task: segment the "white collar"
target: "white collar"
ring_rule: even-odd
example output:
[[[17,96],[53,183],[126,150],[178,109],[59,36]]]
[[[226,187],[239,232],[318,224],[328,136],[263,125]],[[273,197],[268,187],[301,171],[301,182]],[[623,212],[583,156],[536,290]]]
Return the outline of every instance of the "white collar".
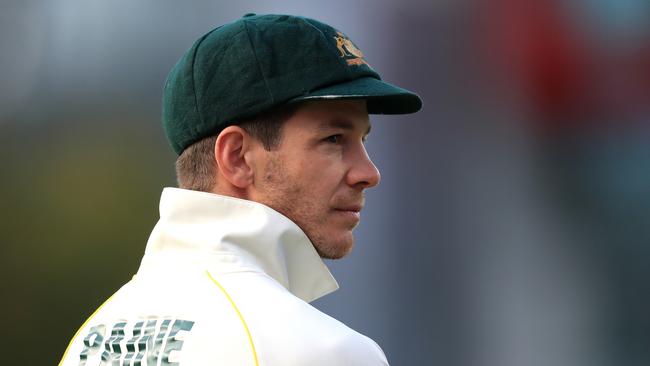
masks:
[[[168,271],[170,265],[180,269],[186,265],[207,267],[221,272],[230,272],[250,270],[263,272],[276,280],[297,297],[309,302],[321,297],[338,289],[337,283],[308,238],[300,228],[288,218],[267,206],[251,201],[209,193],[173,188],[163,188],[160,204],[160,219],[152,231],[138,275],[144,274],[150,268],[160,268],[163,262]]]

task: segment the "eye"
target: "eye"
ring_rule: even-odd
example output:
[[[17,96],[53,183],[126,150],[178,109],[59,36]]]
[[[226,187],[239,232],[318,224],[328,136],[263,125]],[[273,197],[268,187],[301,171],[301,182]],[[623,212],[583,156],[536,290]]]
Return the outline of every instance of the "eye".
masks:
[[[329,143],[337,144],[341,142],[342,136],[343,135],[338,134],[334,135],[329,136],[323,140]]]

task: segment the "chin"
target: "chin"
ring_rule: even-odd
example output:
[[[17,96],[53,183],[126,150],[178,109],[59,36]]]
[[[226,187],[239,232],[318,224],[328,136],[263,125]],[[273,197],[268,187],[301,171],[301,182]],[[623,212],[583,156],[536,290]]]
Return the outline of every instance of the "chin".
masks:
[[[328,259],[340,259],[348,255],[352,251],[354,244],[354,238],[350,232],[346,235],[344,235],[336,240],[332,240],[331,236],[329,240],[314,242],[314,246],[321,258]]]

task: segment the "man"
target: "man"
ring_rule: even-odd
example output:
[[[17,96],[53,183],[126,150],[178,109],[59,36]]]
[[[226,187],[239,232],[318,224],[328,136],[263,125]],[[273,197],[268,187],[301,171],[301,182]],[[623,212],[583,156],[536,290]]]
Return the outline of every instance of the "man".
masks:
[[[381,81],[362,54],[344,34],[323,23],[304,17],[250,14],[214,30],[197,40],[171,71],[164,90],[163,122],[169,141],[179,156],[177,162],[178,188],[166,188],[161,196],[160,219],[151,235],[138,273],[96,311],[75,335],[63,358],[61,365],[382,365],[388,364],[378,344],[307,304],[311,301],[337,289],[337,284],[320,258],[341,258],[351,251],[354,242],[352,231],[358,224],[364,201],[363,190],[379,184],[379,173],[367,154],[363,143],[370,130],[368,113],[413,113],[421,108],[419,96]]]

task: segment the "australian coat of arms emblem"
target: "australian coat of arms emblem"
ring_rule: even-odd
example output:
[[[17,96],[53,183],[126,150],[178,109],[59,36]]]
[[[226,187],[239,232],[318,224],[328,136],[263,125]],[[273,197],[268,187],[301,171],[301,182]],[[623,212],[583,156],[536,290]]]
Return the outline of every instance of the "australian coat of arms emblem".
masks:
[[[362,51],[357,48],[350,39],[338,30],[334,38],[338,49],[340,53],[340,57],[344,57],[348,65],[360,65],[365,64],[369,66],[364,59],[364,55]]]

